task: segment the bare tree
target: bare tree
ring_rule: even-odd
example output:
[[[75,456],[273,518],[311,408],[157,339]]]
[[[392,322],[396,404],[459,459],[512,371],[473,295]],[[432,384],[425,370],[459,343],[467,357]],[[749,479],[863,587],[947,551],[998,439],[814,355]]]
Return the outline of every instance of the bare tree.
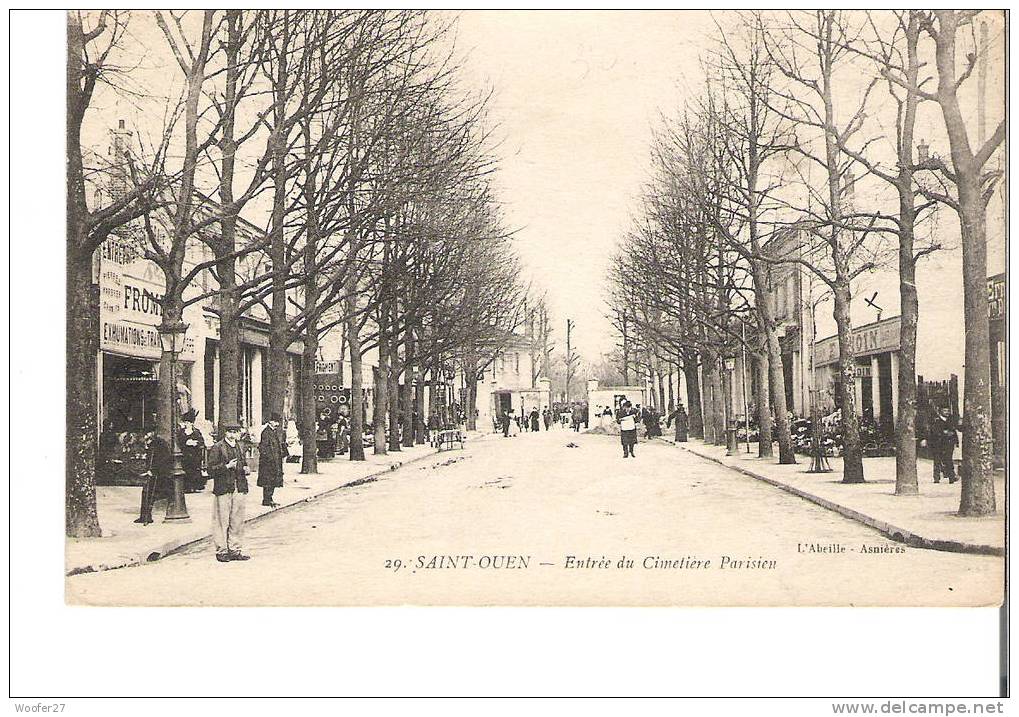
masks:
[[[796,257],[759,257],[774,263],[792,262],[804,266],[830,288],[834,298],[834,317],[838,332],[840,378],[838,390],[843,432],[843,483],[864,483],[862,440],[854,390],[856,366],[852,334],[851,304],[853,280],[876,267],[871,243],[876,223],[872,217],[856,215],[851,199],[859,176],[855,175],[856,160],[842,151],[862,128],[869,100],[877,78],[865,85],[849,112],[840,110],[835,97],[846,98],[845,91],[836,92],[835,84],[849,72],[852,56],[847,47],[859,33],[840,11],[820,10],[807,13],[789,13],[783,20],[761,27],[770,63],[787,80],[781,87],[772,86],[766,102],[775,113],[793,123],[798,136],[793,148],[808,166],[818,166],[824,175],[823,191],[818,191],[807,181],[808,205],[794,208],[803,217],[797,222],[802,232],[801,249]]]
[[[985,168],[1005,139],[1004,118],[986,140],[973,145],[959,98],[959,90],[975,69],[978,59],[975,31],[970,49],[961,67],[957,55],[961,27],[974,28],[978,11],[937,10],[924,25],[925,32],[934,39],[938,87],[932,94],[915,85],[906,88],[924,98],[938,103],[944,120],[950,146],[951,168],[937,158],[928,159],[923,168],[932,168],[948,179],[955,188],[955,196],[934,192],[930,195],[951,207],[959,214],[962,236],[966,368],[965,372],[960,514],[966,516],[988,515],[996,510],[993,476],[993,459],[991,415],[986,243],[986,207],[1002,174],[1000,170]]]
[[[781,174],[767,169],[768,162],[789,152],[790,125],[769,109],[768,99],[775,72],[765,50],[763,31],[759,24],[745,23],[741,33],[720,32],[721,44],[714,70],[722,87],[723,98],[710,104],[720,126],[716,149],[717,163],[731,170],[718,173],[718,185],[725,204],[715,228],[728,247],[740,255],[749,267],[754,295],[754,310],[766,353],[770,391],[761,391],[758,400],[759,449],[761,457],[772,455],[772,407],[769,400],[774,399],[774,418],[779,447],[779,464],[796,463],[787,411],[785,379],[783,375],[776,317],[771,295],[770,266],[762,257],[767,231],[768,215],[779,208],[771,196],[783,186]]]
[[[898,376],[897,424],[895,428],[896,462],[896,495],[914,495],[918,493],[916,454],[916,344],[919,304],[916,286],[916,272],[919,260],[940,248],[937,242],[917,243],[916,228],[933,202],[917,203],[918,188],[915,179],[914,142],[919,105],[923,98],[916,92],[902,89],[906,87],[918,87],[928,81],[919,77],[924,63],[918,50],[926,13],[912,10],[870,14],[867,21],[872,33],[872,38],[857,37],[847,48],[871,61],[878,75],[884,78],[888,93],[895,106],[894,171],[847,142],[841,135],[837,136],[841,150],[864,166],[868,172],[893,188],[898,198],[898,213],[883,217],[891,226],[898,239],[898,270],[901,313]]]
[[[96,506],[95,477],[98,433],[97,427],[98,393],[96,357],[99,351],[98,294],[93,275],[93,255],[111,236],[128,234],[136,221],[159,205],[158,195],[163,183],[165,152],[173,121],[167,123],[160,143],[143,167],[138,153],[127,147],[119,148],[111,166],[87,160],[82,144],[82,127],[98,87],[104,84],[116,86],[118,71],[116,54],[124,39],[129,18],[126,12],[106,10],[89,15],[75,10],[67,12],[66,105],[66,231],[66,287],[67,291],[66,358],[67,399],[66,412],[66,477],[65,530],[68,537],[95,537],[101,534]],[[104,201],[89,201],[89,186],[106,189]]]

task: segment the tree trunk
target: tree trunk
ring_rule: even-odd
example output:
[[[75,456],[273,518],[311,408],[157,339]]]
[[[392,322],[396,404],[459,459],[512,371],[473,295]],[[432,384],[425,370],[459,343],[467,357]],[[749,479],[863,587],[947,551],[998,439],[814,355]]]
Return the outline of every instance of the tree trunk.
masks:
[[[764,458],[769,458],[774,456],[773,439],[773,419],[771,411],[770,392],[770,376],[768,356],[767,352],[763,351],[754,355],[754,366],[757,373],[757,381],[758,387],[757,404],[759,439],[759,445],[758,456]]]
[[[477,430],[476,414],[477,398],[477,358],[473,351],[468,354],[464,372],[464,376],[466,384],[466,404],[463,408],[466,419],[467,431],[473,431]]]
[[[315,371],[318,349],[318,342],[316,328],[312,326],[305,338],[305,343],[302,353],[302,360],[301,367],[302,373],[300,410],[298,420],[299,433],[302,445],[302,463],[300,473],[305,474],[318,474],[316,417],[317,409],[315,399]]]
[[[402,419],[401,437],[403,447],[413,447],[415,442],[413,408],[413,389],[412,382],[416,364],[412,322],[408,315],[405,337],[405,358],[404,383],[401,387],[400,395],[401,399]]]
[[[993,445],[991,416],[988,302],[986,267],[986,230],[985,211],[978,181],[959,181],[960,218],[962,226],[965,338],[964,413],[962,423],[962,449],[960,514],[964,516],[979,516],[991,514],[997,511],[993,478]]]
[[[732,410],[732,376],[724,361],[720,370],[722,398],[722,427],[724,434],[727,448],[732,449],[733,445],[729,443],[729,429],[731,424]]]
[[[668,414],[675,410],[674,378],[675,374],[673,370],[673,365],[670,361],[667,384],[668,388],[668,399],[667,408]]]
[[[918,495],[916,436],[917,387],[916,382],[916,341],[918,318],[918,297],[915,283],[916,263],[914,248],[916,214],[914,197],[913,164],[913,146],[916,117],[919,99],[914,92],[906,95],[898,149],[899,171],[895,187],[899,197],[898,265],[900,301],[900,340],[897,376],[898,391],[894,432],[895,436],[896,480],[895,495]],[[920,31],[919,12],[910,11],[904,35],[907,49],[906,82],[911,86],[916,84],[919,72],[918,44]]]
[[[701,368],[700,375],[703,408],[704,440],[709,443],[715,443],[716,436],[715,431],[715,401],[717,397],[714,392],[712,380],[714,359],[709,353],[702,353],[700,359]]]
[[[240,366],[241,358],[239,302],[240,298],[236,285],[236,229],[237,217],[228,211],[220,220],[221,237],[212,242],[217,263],[220,335],[219,339],[219,377],[217,435],[222,438],[225,426],[239,423]],[[219,198],[222,206],[228,206],[234,202],[233,188],[237,147],[235,139],[235,109],[238,77],[240,70],[238,64],[240,49],[240,11],[232,10],[227,12],[226,73],[226,89],[223,106],[222,135],[219,145],[222,155],[219,186]],[[206,416],[206,420],[213,421],[217,416]]]
[[[405,379],[405,383],[400,386],[400,399],[402,416],[401,427],[401,439],[403,447],[413,447],[414,443],[413,410],[413,387],[410,383],[410,372],[409,370],[404,373]]]
[[[389,341],[384,336],[384,330],[380,325],[379,354],[379,364],[374,374],[375,382],[375,397],[373,409],[373,419],[374,441],[373,451],[375,455],[387,455],[386,434],[387,411],[389,404]],[[379,313],[385,314],[385,310]]]
[[[841,404],[844,472],[843,483],[861,483],[865,481],[862,459],[862,446],[859,421],[855,401],[855,356],[852,341],[852,325],[850,315],[850,296],[848,287],[836,287],[834,294],[834,316],[837,326],[840,355],[839,364],[841,375]]]
[[[661,370],[660,364],[657,372],[658,392],[658,407],[659,413],[664,413],[666,405],[665,397],[664,376]]]
[[[268,405],[263,408],[263,413],[278,413],[283,416],[288,381],[287,348],[290,343],[286,310],[286,284],[287,280],[286,251],[284,231],[287,174],[284,150],[278,147],[273,150],[273,188],[272,233],[269,255],[272,265],[272,277],[271,304],[269,312],[270,326],[270,335],[267,355]],[[246,420],[250,421],[251,417],[247,415]]]
[[[786,401],[786,390],[780,348],[776,330],[772,329],[766,332],[766,344],[768,355],[769,384],[771,388],[771,399],[773,403],[775,425],[779,446],[779,464],[796,464],[795,452],[791,436],[791,430]]]
[[[751,260],[751,267],[757,299],[756,311],[758,320],[758,325],[764,337],[764,349],[766,353],[766,366],[768,373],[768,381],[761,385],[769,387],[770,395],[766,397],[766,403],[770,404],[768,414],[768,435],[769,441],[773,438],[772,428],[774,427],[779,445],[779,464],[795,464],[796,460],[786,402],[785,379],[782,367],[781,352],[776,325],[767,289],[768,283],[768,270],[762,260]],[[755,253],[761,252],[755,234],[752,238],[752,246]],[[773,456],[773,451],[769,444],[766,456]],[[756,223],[752,231],[756,233]],[[771,409],[775,410],[773,419]]]
[[[958,193],[958,213],[960,218],[963,260],[965,343],[964,411],[962,423],[962,451],[960,516],[986,516],[997,511],[993,478],[993,438],[991,422],[989,333],[986,264],[986,207],[983,200],[981,182],[984,165],[998,145],[1004,140],[1004,124],[974,153],[970,145],[967,129],[957,95],[956,38],[959,16],[953,10],[937,10],[938,30],[935,36],[938,77],[937,100],[942,112],[949,140]]]
[[[703,440],[708,443],[713,443],[714,439],[713,423],[714,409],[709,374],[710,370],[709,365],[705,362],[705,358],[702,354],[701,359],[701,369],[699,373],[700,389],[703,405]]]
[[[915,274],[913,259],[912,240],[908,247],[908,258],[904,263],[906,247],[900,241],[900,339],[898,375],[897,417],[895,423],[896,470],[895,495],[915,495],[919,494],[917,474],[916,427],[917,388],[916,383],[916,338],[918,318],[918,299],[914,282]]]
[[[361,343],[359,334],[358,317],[356,313],[356,282],[352,276],[348,280],[346,303],[347,320],[346,325],[347,339],[350,353],[351,373],[350,434],[350,461],[365,461],[363,441],[364,409],[363,403]],[[348,271],[353,275],[353,268],[348,266]]]
[[[102,536],[97,512],[95,480],[98,437],[97,422],[98,404],[97,357],[99,346],[98,307],[98,288],[92,283],[92,257],[73,254],[70,248],[76,237],[76,217],[72,215],[69,201],[68,216],[66,360],[66,470],[65,529],[67,537],[84,538]]]
[[[444,422],[440,415],[440,406],[438,394],[439,377],[441,373],[441,360],[436,359],[430,372],[429,391],[429,399],[428,422],[431,423],[432,416],[436,416],[438,425],[442,426]]]
[[[724,396],[722,386],[722,380],[717,357],[712,357],[711,370],[709,377],[711,386],[712,402],[712,425],[713,431],[712,442],[716,445],[725,445],[725,417]]]
[[[401,423],[400,410],[399,381],[399,372],[397,365],[395,348],[391,347],[390,355],[391,359],[390,365],[388,395],[389,401],[389,432],[388,447],[389,451],[397,452],[401,451],[400,428]]]
[[[96,500],[95,478],[98,447],[98,396],[97,359],[99,348],[98,288],[92,280],[93,253],[85,248],[87,210],[80,142],[80,129],[87,102],[81,88],[84,47],[83,31],[77,12],[67,12],[66,101],[66,151],[67,164],[66,187],[66,293],[65,360],[66,364],[65,531],[69,538],[101,537]]]
[[[267,403],[262,409],[264,415],[278,413],[283,417],[286,394],[289,381],[289,361],[286,349],[289,344],[289,337],[285,327],[278,324],[276,327],[270,327],[269,346],[267,352],[267,368],[262,379],[268,382]],[[243,416],[243,421],[247,426],[253,418],[250,416]]]
[[[422,375],[415,388],[415,400],[417,407],[417,418],[414,428],[414,440],[415,444],[421,445],[425,443],[425,422],[424,424],[425,409],[424,400],[425,387]]]
[[[217,401],[217,416],[205,416],[211,422],[215,417],[219,437],[223,437],[225,426],[238,423],[241,417],[239,408],[241,355],[240,332],[240,318],[238,314],[238,294],[235,286],[234,259],[228,259],[218,262],[217,266],[221,279],[219,295],[220,313],[220,332],[218,348],[219,374],[219,387]]]
[[[688,355],[683,360],[683,370],[686,387],[689,422],[689,432],[691,436],[702,439],[705,437],[698,366],[695,358]]]
[[[895,427],[896,467],[896,495],[915,495],[919,494],[917,474],[916,427],[917,392],[916,379],[916,342],[918,318],[918,298],[915,283],[914,237],[914,213],[911,180],[907,180],[908,189],[900,194],[899,268],[900,318],[900,341],[897,376],[898,390]]]

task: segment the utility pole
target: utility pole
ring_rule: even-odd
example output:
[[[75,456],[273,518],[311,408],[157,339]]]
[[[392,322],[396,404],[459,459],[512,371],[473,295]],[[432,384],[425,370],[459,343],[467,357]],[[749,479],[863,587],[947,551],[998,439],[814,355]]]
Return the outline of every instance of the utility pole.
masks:
[[[629,385],[629,338],[627,320],[627,315],[625,309],[621,314],[622,344],[622,363],[623,385]]]
[[[572,330],[576,324],[572,319],[567,319],[566,324],[566,373],[565,400],[566,404],[570,404],[570,385],[572,381],[575,361],[576,359],[572,351],[571,336]]]

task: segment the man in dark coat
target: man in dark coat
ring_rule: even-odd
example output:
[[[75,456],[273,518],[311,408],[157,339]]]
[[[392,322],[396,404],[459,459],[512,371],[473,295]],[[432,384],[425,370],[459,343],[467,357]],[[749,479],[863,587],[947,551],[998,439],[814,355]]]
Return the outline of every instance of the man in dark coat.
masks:
[[[501,416],[500,420],[503,433],[503,437],[509,437],[509,432],[510,424],[512,420],[511,411],[505,411]]]
[[[263,494],[262,505],[275,508],[279,505],[272,500],[275,488],[283,486],[283,465],[285,453],[280,435],[280,428],[283,419],[277,414],[273,414],[261,434],[259,446],[259,463],[257,485],[262,488]]]
[[[149,430],[146,434],[146,441],[148,449],[147,462],[147,471],[142,475],[146,478],[142,490],[139,517],[133,522],[146,525],[153,523],[152,512],[158,489],[165,490],[172,479],[173,463],[173,456],[167,441],[156,434],[155,430]]]
[[[675,442],[688,442],[688,416],[682,403],[680,403],[677,407],[667,418],[667,426],[671,425],[672,422],[675,421]]]
[[[954,452],[958,442],[956,423],[949,408],[943,407],[932,421],[928,434],[928,444],[934,460],[933,477],[934,483],[940,483],[941,474],[948,478],[950,484],[954,484],[958,480],[954,468]]]
[[[654,438],[661,435],[660,422],[660,418],[658,414],[657,409],[652,406],[644,410],[643,421],[645,428],[645,438]]]
[[[211,448],[208,455],[208,470],[213,482],[213,492],[212,535],[216,551],[216,559],[221,562],[250,559],[241,552],[245,514],[245,497],[248,492],[248,468],[239,439],[242,428],[238,425],[225,426],[225,437]]]
[[[623,457],[635,457],[634,450],[637,440],[637,414],[629,401],[624,401],[617,412],[616,421],[620,426],[620,434],[622,446],[624,452]]]
[[[192,408],[181,416],[181,426],[178,432],[177,439],[181,454],[181,464],[185,474],[185,489],[189,494],[204,491],[206,481],[202,473],[206,443],[204,437],[194,424],[197,414],[196,410]]]

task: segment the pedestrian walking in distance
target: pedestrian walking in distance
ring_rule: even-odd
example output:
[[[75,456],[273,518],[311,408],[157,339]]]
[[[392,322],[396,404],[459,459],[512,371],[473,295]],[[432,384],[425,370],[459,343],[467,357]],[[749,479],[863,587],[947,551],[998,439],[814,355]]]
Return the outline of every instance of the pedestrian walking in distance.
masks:
[[[623,449],[623,457],[635,457],[634,448],[637,442],[637,414],[629,401],[625,401],[620,408],[617,414],[616,420],[620,427],[621,442]]]
[[[153,523],[152,512],[157,493],[168,485],[171,478],[173,466],[173,458],[168,443],[152,429],[147,432],[146,441],[148,449],[147,460],[147,471],[143,474],[145,481],[142,490],[139,517],[133,522],[146,525]]]
[[[185,490],[189,493],[197,493],[204,490],[206,481],[202,474],[202,469],[206,447],[205,439],[201,432],[194,424],[197,414],[195,409],[191,408],[181,416],[181,424],[178,434],[178,442],[181,454],[181,465],[185,474]]]
[[[212,518],[212,534],[216,552],[216,559],[221,562],[250,559],[242,551],[245,511],[245,501],[248,490],[248,470],[239,440],[241,429],[240,425],[227,425],[223,439],[215,444],[208,454],[208,471],[213,480],[213,490],[214,498]]]
[[[682,403],[680,403],[672,413],[667,417],[667,427],[675,420],[675,432],[674,439],[676,443],[688,441],[688,416]]]
[[[283,465],[286,453],[280,434],[282,419],[278,414],[273,414],[261,434],[259,446],[259,463],[257,485],[262,488],[263,494],[262,505],[274,508],[279,506],[273,499],[274,490],[283,485]]]
[[[954,484],[958,479],[955,473],[953,456],[955,449],[958,444],[958,436],[955,422],[948,407],[943,407],[935,417],[929,430],[928,443],[934,460],[933,475],[933,483],[939,483],[942,475],[948,478],[949,484]]]

